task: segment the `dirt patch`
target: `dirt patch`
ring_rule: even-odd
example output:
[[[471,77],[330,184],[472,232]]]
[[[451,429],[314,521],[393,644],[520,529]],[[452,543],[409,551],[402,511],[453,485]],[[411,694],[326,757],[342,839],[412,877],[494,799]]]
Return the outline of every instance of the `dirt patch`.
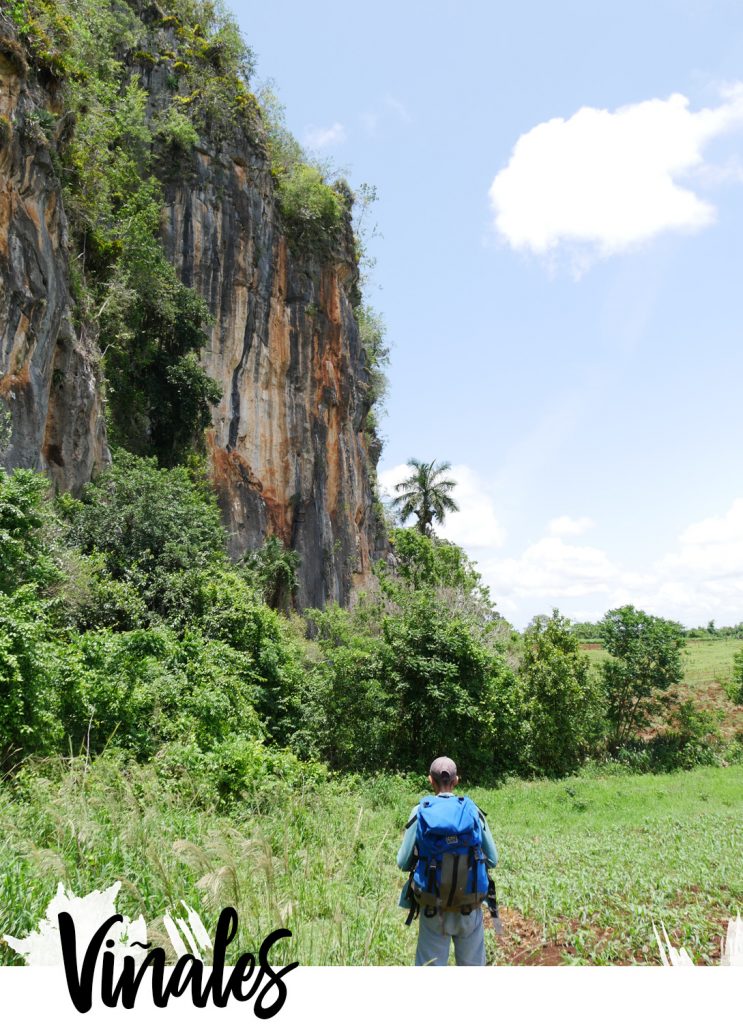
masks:
[[[521,915],[517,910],[506,907],[500,907],[500,915],[503,927],[503,934],[497,938],[499,953],[498,960],[513,966],[559,966],[565,964],[565,955],[575,954],[575,948],[567,944],[557,944],[546,940],[543,926],[537,922]],[[486,913],[484,925],[488,928],[492,928],[492,919]]]

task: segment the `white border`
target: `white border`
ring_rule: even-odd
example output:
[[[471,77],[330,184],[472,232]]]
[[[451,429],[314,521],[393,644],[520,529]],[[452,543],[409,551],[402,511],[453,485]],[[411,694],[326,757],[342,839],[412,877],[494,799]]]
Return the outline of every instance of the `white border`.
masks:
[[[272,1019],[282,1024],[314,1022],[325,1024],[351,1024],[368,1021],[450,1024],[490,1022],[569,1024],[639,1024],[644,1021],[677,1023],[739,1020],[743,1001],[743,970],[732,968],[571,967],[500,967],[476,969],[451,968],[442,970],[392,967],[341,968],[299,967],[286,976],[287,998],[283,1009]],[[62,968],[0,968],[0,1009],[7,1024],[54,1024],[121,1019],[144,1022],[178,1019],[188,1021],[255,1021],[251,1003],[229,1002],[224,1010],[210,1005],[197,1011],[187,995],[171,1001],[166,1009],[154,1008],[144,985],[133,1011],[96,1006],[86,1015],[79,1014],[70,1001]]]

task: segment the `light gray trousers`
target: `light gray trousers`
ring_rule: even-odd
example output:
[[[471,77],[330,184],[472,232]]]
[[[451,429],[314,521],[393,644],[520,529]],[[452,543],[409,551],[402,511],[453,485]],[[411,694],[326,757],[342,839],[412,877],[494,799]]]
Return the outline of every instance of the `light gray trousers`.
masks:
[[[453,939],[456,964],[460,966],[485,966],[485,953],[483,915],[482,909],[478,908],[467,915],[449,912],[441,916],[426,917],[422,907],[419,916],[419,930],[415,966],[447,966],[451,943]]]

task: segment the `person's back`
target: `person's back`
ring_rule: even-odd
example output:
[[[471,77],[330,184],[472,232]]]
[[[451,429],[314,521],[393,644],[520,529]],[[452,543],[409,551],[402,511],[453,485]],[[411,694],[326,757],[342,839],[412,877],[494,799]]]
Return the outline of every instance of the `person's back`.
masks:
[[[419,908],[419,934],[415,965],[447,965],[451,940],[454,944],[456,963],[461,966],[481,966],[485,964],[484,929],[482,909],[484,865],[495,867],[499,858],[485,817],[469,799],[455,796],[453,791],[459,781],[455,763],[448,757],[438,757],[430,766],[429,780],[435,793],[413,809],[397,857],[398,866],[411,874],[401,893],[400,905],[410,909],[408,924]],[[437,819],[463,822],[457,826],[462,835],[444,836],[442,841],[465,846],[453,845],[454,853],[437,857],[427,850],[418,850],[417,843],[428,846],[427,831],[434,832],[433,845],[437,845]],[[458,862],[468,863],[466,887],[456,874]],[[459,806],[445,809],[436,806],[439,800],[455,800]],[[452,876],[442,879],[442,861]],[[430,884],[426,885],[426,871],[430,872]],[[461,909],[447,909],[447,904],[461,907]],[[439,891],[444,882],[444,900]],[[478,858],[485,863],[478,868]]]

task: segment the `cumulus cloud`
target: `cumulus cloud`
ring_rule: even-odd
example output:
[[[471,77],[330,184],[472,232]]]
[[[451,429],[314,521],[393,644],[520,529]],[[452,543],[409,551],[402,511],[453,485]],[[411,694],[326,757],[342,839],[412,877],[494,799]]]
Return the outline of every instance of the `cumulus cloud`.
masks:
[[[520,557],[495,560],[484,566],[487,581],[495,595],[503,593],[513,597],[540,597],[549,602],[565,597],[583,597],[589,594],[604,594],[609,592],[611,584],[617,580],[620,570],[611,561],[605,552],[597,547],[567,544],[561,537],[545,537],[527,547]]]
[[[461,511],[447,515],[444,525],[435,527],[438,534],[467,549],[498,548],[504,543],[505,533],[496,516],[494,501],[480,477],[467,465],[454,465],[446,475],[458,483],[453,495]],[[383,496],[390,498],[395,497],[395,485],[410,475],[410,467],[401,464],[380,472],[379,481]]]
[[[303,138],[303,141],[306,146],[312,149],[317,150],[341,143],[345,141],[346,135],[344,126],[339,122],[334,122],[330,127],[322,127],[311,125],[306,127]]]
[[[586,516],[575,518],[564,515],[551,520],[548,525],[548,533],[553,536],[580,536],[595,525],[592,519]]]
[[[679,181],[693,173],[697,181],[703,181],[703,149],[712,139],[743,125],[743,83],[725,91],[718,106],[692,111],[687,98],[677,92],[666,99],[652,99],[613,110],[584,107],[568,118],[557,117],[538,125],[518,138],[507,166],[496,175],[489,192],[497,231],[515,249],[544,255],[564,245],[583,252],[585,258],[607,256],[644,242],[667,230],[697,231],[715,221],[715,207]]]
[[[737,499],[725,513],[692,524],[682,531],[672,549],[645,567],[627,566],[613,559],[601,548],[580,543],[567,543],[550,529],[569,517],[560,517],[549,524],[549,535],[530,545],[517,557],[492,557],[482,563],[483,575],[499,605],[513,615],[517,624],[522,624],[535,613],[548,611],[555,605],[576,618],[596,618],[612,607],[632,603],[654,614],[677,619],[688,625],[699,625],[712,618],[729,624],[743,620],[743,499]]]

